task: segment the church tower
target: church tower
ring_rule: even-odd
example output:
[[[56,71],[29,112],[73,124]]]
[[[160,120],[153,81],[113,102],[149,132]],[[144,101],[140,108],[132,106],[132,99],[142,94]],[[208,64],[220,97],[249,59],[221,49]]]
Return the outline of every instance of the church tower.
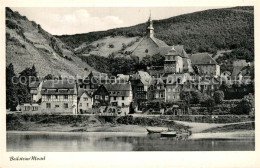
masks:
[[[150,16],[149,16],[147,29],[146,34],[148,37],[153,37],[154,36],[154,32],[153,23],[151,17],[151,13],[150,11]]]

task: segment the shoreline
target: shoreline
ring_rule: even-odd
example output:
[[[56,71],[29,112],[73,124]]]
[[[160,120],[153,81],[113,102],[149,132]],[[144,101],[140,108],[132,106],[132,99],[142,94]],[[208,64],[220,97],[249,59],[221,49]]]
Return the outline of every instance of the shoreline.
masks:
[[[147,133],[146,128],[154,128],[159,127],[167,130],[168,129],[182,132],[183,130],[187,129],[192,131],[192,134],[197,133],[228,133],[243,132],[248,131],[250,132],[255,131],[255,125],[254,121],[248,121],[229,123],[206,123],[200,122],[182,121],[170,119],[163,119],[156,117],[149,118],[128,116],[118,117],[83,116],[71,116],[49,115],[7,115],[7,120],[6,131],[27,131],[50,132],[118,132]]]
[[[253,130],[249,131],[245,130],[240,130],[242,131],[228,132],[217,132],[199,133],[195,133],[188,137],[189,140],[204,139],[217,139],[221,140],[225,139],[246,140],[255,140],[255,131]],[[17,131],[13,130],[15,131],[6,131],[7,136],[11,134],[69,134],[73,135],[84,134],[88,135],[95,134],[101,134],[105,136],[114,136],[115,134],[127,136],[146,136],[150,135],[146,132],[94,132],[96,131],[88,132],[70,132],[46,131]]]

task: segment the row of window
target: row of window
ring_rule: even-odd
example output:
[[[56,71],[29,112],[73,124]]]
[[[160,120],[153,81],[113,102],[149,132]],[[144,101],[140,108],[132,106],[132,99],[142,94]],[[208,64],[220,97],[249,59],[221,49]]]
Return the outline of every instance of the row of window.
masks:
[[[167,88],[168,92],[180,92],[180,89],[168,88],[168,90]]]
[[[164,89],[164,86],[160,86],[154,87],[156,86],[151,86],[151,90],[156,89],[160,90],[158,89]]]
[[[46,103],[46,108],[51,108],[51,103]],[[63,106],[63,108],[68,108],[68,103],[64,103]],[[59,108],[61,106],[59,105],[55,105],[55,108]]]
[[[79,107],[82,107],[82,103],[79,103]],[[86,103],[87,107],[89,107],[89,103]]]
[[[25,111],[30,111],[30,109],[33,111],[38,111],[38,107],[36,106],[31,106],[33,107],[29,106],[25,106]]]
[[[95,94],[95,99],[102,99],[103,97],[104,96],[96,95]],[[109,96],[105,96],[105,100],[109,100]],[[116,100],[118,98],[115,96],[114,95],[113,100]],[[122,96],[121,99],[124,100],[125,100],[124,96]],[[112,97],[111,98],[112,100]]]
[[[171,99],[180,99],[180,96],[177,95],[177,96],[172,95],[174,96],[172,96],[168,95],[168,100]]]
[[[65,99],[68,99],[74,97],[72,95],[68,96],[69,95],[46,95],[46,97],[43,96],[43,98],[50,99],[60,99],[58,98],[63,99],[61,98]]]

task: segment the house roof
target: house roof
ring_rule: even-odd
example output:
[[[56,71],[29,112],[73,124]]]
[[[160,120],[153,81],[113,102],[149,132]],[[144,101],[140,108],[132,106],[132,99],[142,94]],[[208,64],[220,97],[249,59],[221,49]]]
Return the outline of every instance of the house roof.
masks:
[[[83,89],[79,89],[78,91],[78,95],[79,99],[85,92],[90,98],[91,96],[87,91]]]
[[[190,58],[193,65],[218,65],[216,61],[207,53],[196,53],[198,54],[194,54],[190,55]]]
[[[160,47],[167,47],[168,45],[163,41],[158,39],[153,36],[152,36],[147,37],[153,40],[151,41],[154,41],[157,46]]]
[[[231,77],[234,78],[240,74],[242,74],[242,76],[250,76],[250,72],[251,68],[248,64],[247,66],[234,66]]]
[[[132,75],[132,79],[137,80],[135,79],[140,79],[143,84],[144,85],[149,86],[152,79],[152,78],[147,72],[143,71],[138,71],[137,73]]]
[[[224,75],[225,74],[229,76],[231,75],[231,72],[227,71],[225,71],[220,74]]]
[[[104,86],[107,90],[108,91],[110,96],[129,96],[130,94],[130,92],[132,89],[130,84],[104,84]]]
[[[130,76],[128,75],[121,74],[117,74],[118,80],[123,81],[121,80],[125,81],[129,81]]]
[[[38,81],[34,81],[30,83],[29,86],[31,88],[37,88],[40,84],[42,82]]]
[[[130,91],[131,89],[131,85],[129,84],[104,84],[105,88],[109,91],[124,91],[122,90],[126,91]]]
[[[71,95],[76,94],[74,87],[75,87],[75,82],[72,80],[46,80],[48,81],[43,81],[41,94],[44,95]]]
[[[48,81],[43,81],[42,88],[43,89],[74,89],[75,85],[75,81],[71,80],[46,80]]]
[[[153,78],[151,82],[151,85],[164,85],[164,82],[162,78]]]
[[[217,78],[212,78],[210,79],[203,79],[198,83],[201,85],[216,85],[220,84],[219,80],[215,79]]]

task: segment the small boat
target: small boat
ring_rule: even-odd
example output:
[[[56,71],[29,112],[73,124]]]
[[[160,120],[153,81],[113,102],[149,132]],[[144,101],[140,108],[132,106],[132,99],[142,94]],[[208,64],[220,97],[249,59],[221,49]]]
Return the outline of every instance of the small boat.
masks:
[[[170,131],[168,132],[161,132],[161,137],[176,137],[177,135],[178,134],[174,131]]]
[[[159,133],[169,130],[166,128],[146,128],[149,134],[150,133]]]

